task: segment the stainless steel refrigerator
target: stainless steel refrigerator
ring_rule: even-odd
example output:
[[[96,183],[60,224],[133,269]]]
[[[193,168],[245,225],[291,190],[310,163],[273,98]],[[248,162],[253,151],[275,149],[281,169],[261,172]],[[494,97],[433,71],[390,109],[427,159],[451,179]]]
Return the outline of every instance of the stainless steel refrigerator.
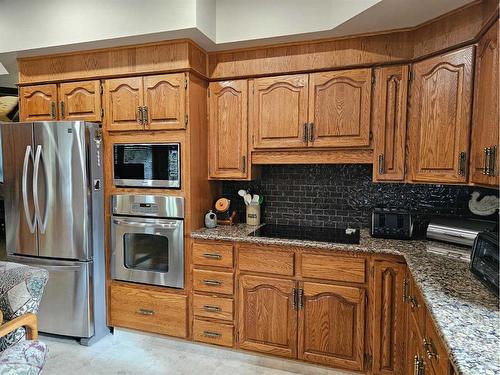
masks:
[[[6,232],[6,247],[8,260],[43,268],[49,271],[49,280],[44,292],[38,315],[40,332],[79,338],[82,344],[87,345],[109,333],[106,323],[104,232],[103,168],[102,153],[102,133],[98,124],[82,122],[35,122],[31,123],[1,123],[1,131],[3,162]]]

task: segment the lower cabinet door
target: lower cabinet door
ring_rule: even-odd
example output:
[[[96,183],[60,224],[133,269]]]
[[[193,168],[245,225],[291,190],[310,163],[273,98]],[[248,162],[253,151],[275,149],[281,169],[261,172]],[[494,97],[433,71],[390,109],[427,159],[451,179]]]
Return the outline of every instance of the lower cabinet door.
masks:
[[[299,302],[298,355],[300,359],[346,369],[361,371],[364,369],[365,338],[365,290],[361,288],[305,282],[300,291]]]
[[[432,370],[430,366],[427,366],[426,359],[423,352],[423,341],[421,337],[417,323],[411,314],[408,314],[407,318],[406,347],[406,369],[405,374],[413,374],[417,375],[424,374],[432,374]]]
[[[403,289],[405,277],[405,264],[382,260],[374,261],[373,292],[372,327],[373,332],[372,336],[373,364],[372,368],[373,374],[381,374],[390,375],[403,373],[404,357],[404,344],[405,340],[404,333],[405,312],[406,306],[404,302]]]
[[[245,275],[239,278],[239,348],[292,358],[296,357],[297,331],[297,312],[294,306],[296,292],[295,281]]]

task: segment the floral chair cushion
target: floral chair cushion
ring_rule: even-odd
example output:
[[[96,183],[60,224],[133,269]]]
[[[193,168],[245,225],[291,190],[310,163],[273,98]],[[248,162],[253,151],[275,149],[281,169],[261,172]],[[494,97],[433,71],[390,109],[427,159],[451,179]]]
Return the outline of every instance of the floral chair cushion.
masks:
[[[43,291],[48,279],[48,273],[46,270],[10,262],[0,262],[0,309],[3,313],[4,321],[9,321],[26,313],[30,312],[36,314],[42,297]],[[24,328],[21,328],[0,338],[0,352],[17,343],[25,337],[25,332]]]
[[[30,341],[23,341],[9,348],[0,354],[0,375],[36,375],[40,373],[45,363],[48,350],[46,345],[42,342],[28,340]]]

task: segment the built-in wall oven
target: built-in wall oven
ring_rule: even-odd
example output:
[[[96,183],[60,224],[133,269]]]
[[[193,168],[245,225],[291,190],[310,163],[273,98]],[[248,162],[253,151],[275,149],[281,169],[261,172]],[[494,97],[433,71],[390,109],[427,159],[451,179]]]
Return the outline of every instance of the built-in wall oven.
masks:
[[[112,279],[178,288],[184,288],[184,198],[180,197],[145,195],[113,195],[112,200],[111,237],[111,257]]]
[[[152,143],[146,144],[143,143],[139,144],[113,144],[113,177],[115,186],[146,187],[175,188],[180,188],[181,182],[180,149],[180,143]]]

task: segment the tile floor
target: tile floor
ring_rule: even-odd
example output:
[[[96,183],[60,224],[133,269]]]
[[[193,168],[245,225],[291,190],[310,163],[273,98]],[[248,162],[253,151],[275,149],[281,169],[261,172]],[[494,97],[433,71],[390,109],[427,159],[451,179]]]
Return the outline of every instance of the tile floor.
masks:
[[[180,375],[188,374],[199,375],[248,375],[252,374],[267,375],[286,375],[293,374],[316,375],[349,375],[349,372],[337,371],[317,366],[276,358],[249,354],[216,347],[125,330],[115,330],[115,334],[106,337],[92,346],[88,347],[81,346],[74,340],[50,337],[41,335],[40,339],[48,344],[49,353],[43,375],[109,375],[113,374],[126,375],[136,374],[159,375],[173,374]]]

